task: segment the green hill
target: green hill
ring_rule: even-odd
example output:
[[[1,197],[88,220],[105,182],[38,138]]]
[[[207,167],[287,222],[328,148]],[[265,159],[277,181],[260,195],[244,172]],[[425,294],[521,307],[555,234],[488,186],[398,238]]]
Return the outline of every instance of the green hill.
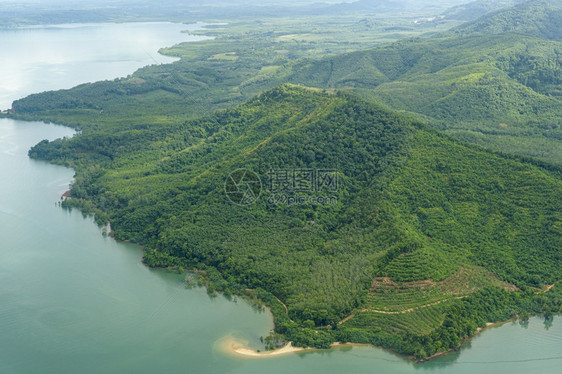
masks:
[[[441,14],[448,19],[454,19],[466,21],[470,21],[480,17],[491,11],[511,6],[518,2],[524,1],[526,0],[497,0],[493,1],[487,0],[477,0],[452,7]]]
[[[513,32],[553,40],[562,41],[562,0],[532,0],[519,3],[510,8],[502,9],[487,14],[482,17],[471,22],[466,23],[452,30],[455,34],[469,35],[480,34],[485,35],[509,32]]]
[[[289,62],[266,63],[271,51],[263,45],[268,54],[257,60],[247,46],[238,50],[231,60],[196,60],[186,57],[176,64],[146,67],[128,78],[79,86],[73,89],[33,95],[13,103],[18,118],[48,120],[77,126],[87,130],[160,127],[223,108],[228,108],[280,83],[288,82],[321,88],[346,89],[364,98],[410,114],[462,140],[510,153],[516,153],[562,164],[562,129],[559,119],[562,115],[562,43],[510,33],[504,34],[404,40],[369,50],[337,55],[317,60],[308,59]],[[187,56],[185,50],[178,47],[173,50],[176,55]]]
[[[350,90],[368,100],[385,104],[393,109],[405,111],[460,139],[508,152],[518,153],[544,159],[557,163],[562,162],[562,130],[559,119],[562,115],[562,70],[561,66],[562,44],[556,42],[513,34],[405,40],[374,49],[325,58],[319,61],[303,61],[293,66],[293,73],[286,79],[292,82],[310,86]]]
[[[298,345],[325,347],[334,341],[370,342],[420,357],[456,347],[486,321],[511,317],[514,313],[559,308],[551,291],[539,303],[531,287],[538,288],[562,279],[562,182],[560,169],[530,163],[461,143],[420,123],[343,93],[332,93],[284,84],[226,112],[168,127],[165,131],[137,130],[108,135],[88,135],[69,140],[41,143],[30,150],[30,156],[75,165],[78,174],[68,205],[99,211],[98,219],[109,218],[117,239],[131,239],[146,246],[145,262],[153,266],[178,266],[200,269],[211,290],[248,295],[266,301],[274,313],[277,331]],[[119,147],[123,138],[129,139],[125,146]],[[247,194],[244,201],[237,189]]]
[[[31,156],[75,167],[77,174],[70,198],[63,205],[94,213],[100,223],[110,221],[116,238],[145,245],[145,262],[152,266],[196,269],[211,293],[241,294],[266,302],[274,315],[277,333],[300,346],[328,347],[333,341],[371,343],[419,358],[456,348],[484,324],[530,313],[543,313],[547,317],[561,310],[562,289],[553,285],[562,278],[562,170],[561,42],[524,34],[520,26],[499,32],[484,29],[465,34],[409,39],[367,50],[314,59],[289,61],[278,58],[282,43],[254,36],[233,45],[227,38],[197,46],[176,46],[166,51],[183,58],[176,64],[146,67],[126,78],[31,96],[13,103],[16,118],[50,120],[81,128],[82,134],[71,140],[43,141],[30,151]],[[549,21],[539,12],[529,25],[542,31]],[[480,22],[509,11],[487,14]],[[284,82],[316,87],[307,90]],[[537,1],[517,6],[535,7]]]

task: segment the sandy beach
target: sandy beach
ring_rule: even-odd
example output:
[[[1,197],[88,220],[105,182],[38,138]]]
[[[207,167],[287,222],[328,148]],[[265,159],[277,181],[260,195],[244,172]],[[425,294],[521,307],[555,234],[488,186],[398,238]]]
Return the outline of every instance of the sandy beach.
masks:
[[[246,342],[237,340],[231,336],[227,336],[216,343],[218,347],[221,351],[231,354],[242,357],[262,358],[283,355],[298,352],[312,349],[308,349],[297,347],[292,347],[291,341],[283,347],[275,350],[267,351],[257,351],[248,347]]]
[[[241,357],[254,358],[264,358],[302,352],[308,352],[316,350],[315,348],[292,347],[291,341],[283,347],[272,351],[257,351],[248,347],[248,342],[238,340],[231,336],[228,336],[218,341],[216,345],[218,349],[226,353]],[[342,348],[356,346],[373,346],[369,344],[343,343],[333,343],[331,347],[334,348]]]

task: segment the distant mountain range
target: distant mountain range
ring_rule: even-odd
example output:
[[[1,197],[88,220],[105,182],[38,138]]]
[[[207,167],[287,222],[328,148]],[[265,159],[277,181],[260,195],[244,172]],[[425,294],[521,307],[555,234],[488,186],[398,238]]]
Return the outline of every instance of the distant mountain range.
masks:
[[[522,2],[512,7],[498,10],[488,14],[474,21],[464,24],[453,30],[458,35],[480,34],[485,35],[509,32],[513,32],[558,41],[562,41],[562,0],[538,0]]]
[[[467,21],[476,19],[491,11],[512,6],[526,0],[498,0],[494,1],[486,0],[478,0],[452,7],[442,14],[445,18]]]

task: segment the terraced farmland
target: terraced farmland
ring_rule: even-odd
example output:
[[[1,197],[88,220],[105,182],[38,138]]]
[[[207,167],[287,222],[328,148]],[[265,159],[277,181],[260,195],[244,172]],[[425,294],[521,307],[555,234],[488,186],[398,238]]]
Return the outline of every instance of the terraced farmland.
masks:
[[[409,312],[390,314],[367,310],[358,312],[354,317],[342,324],[346,327],[357,328],[369,328],[378,327],[384,332],[392,334],[402,334],[407,332],[419,335],[427,334],[439,326],[443,322],[448,307],[450,306],[451,302],[446,302],[435,305],[419,308]]]
[[[434,303],[464,296],[488,286],[498,286],[508,290],[515,290],[516,287],[500,280],[496,276],[485,269],[474,266],[467,267],[465,266],[458,269],[440,282],[429,280],[409,282],[396,282],[387,277],[376,277],[368,294],[366,304],[369,309],[393,312],[398,312]]]

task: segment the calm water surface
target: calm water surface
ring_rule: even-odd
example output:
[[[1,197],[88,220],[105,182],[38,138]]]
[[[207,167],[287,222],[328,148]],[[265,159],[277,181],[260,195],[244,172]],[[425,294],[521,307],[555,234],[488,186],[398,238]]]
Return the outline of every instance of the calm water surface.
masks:
[[[184,25],[183,24],[164,23],[86,24],[57,25],[28,27],[12,30],[0,30],[0,108],[5,109],[10,107],[13,100],[38,92],[72,87],[82,83],[113,79],[126,76],[141,67],[151,64],[170,63],[177,59],[157,54],[160,48],[173,45],[181,42],[201,40],[208,37],[189,35],[180,31],[193,31],[202,29],[204,24]]]
[[[516,323],[486,330],[459,352],[418,366],[384,350],[368,347],[350,347],[261,359],[235,357],[220,348],[225,336],[246,340],[254,347],[259,347],[259,336],[267,334],[272,325],[270,315],[255,310],[243,301],[231,302],[222,297],[209,298],[203,289],[185,289],[182,276],[146,268],[141,262],[141,250],[136,246],[116,242],[103,236],[101,230],[89,219],[84,219],[79,212],[66,212],[55,205],[73,177],[73,170],[28,159],[27,149],[41,140],[73,135],[71,131],[65,127],[0,119],[0,373],[390,373],[562,373],[562,322],[558,317],[547,329],[539,318],[532,319],[525,328]],[[71,86],[78,83],[127,75],[139,67],[165,58],[154,54],[159,47],[196,39],[180,32],[187,25],[159,24],[112,24],[41,27],[1,32],[0,107],[9,107],[12,100],[32,92]],[[125,42],[110,35],[126,35]],[[11,46],[10,54],[3,46]]]

